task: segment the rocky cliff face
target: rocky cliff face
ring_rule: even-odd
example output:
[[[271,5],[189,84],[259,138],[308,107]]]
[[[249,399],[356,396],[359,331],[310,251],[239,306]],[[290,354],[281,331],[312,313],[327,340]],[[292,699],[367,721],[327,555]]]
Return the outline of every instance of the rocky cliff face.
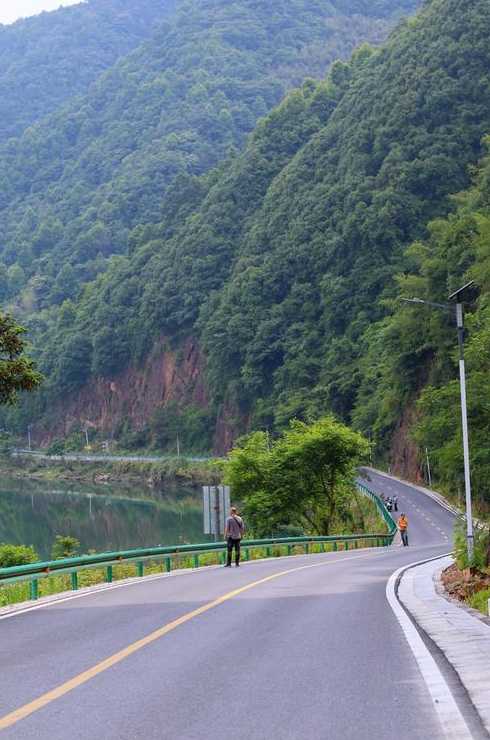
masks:
[[[40,444],[47,444],[54,438],[67,435],[74,429],[85,425],[104,432],[110,438],[122,423],[129,421],[132,429],[137,430],[143,429],[156,409],[173,401],[189,403],[205,408],[208,402],[203,371],[205,363],[197,341],[189,337],[178,350],[169,349],[165,341],[161,340],[140,367],[130,367],[121,374],[110,379],[97,378],[85,387],[74,397],[58,404],[53,408],[48,425],[39,435]]]
[[[405,410],[393,435],[389,458],[390,460],[392,473],[406,479],[422,484],[424,484],[423,470],[421,468],[420,453],[420,449],[411,438],[410,432],[416,421],[416,412],[412,405]]]

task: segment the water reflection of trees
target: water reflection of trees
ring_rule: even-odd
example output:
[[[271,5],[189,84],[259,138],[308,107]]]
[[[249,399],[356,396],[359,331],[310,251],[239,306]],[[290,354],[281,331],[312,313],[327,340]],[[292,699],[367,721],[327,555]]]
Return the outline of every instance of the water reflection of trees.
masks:
[[[172,485],[163,489],[149,489],[142,486],[118,486],[113,484],[93,485],[25,480],[2,481],[0,488],[0,541],[16,543],[32,544],[42,557],[48,557],[56,534],[71,535],[80,540],[83,552],[93,549],[98,551],[184,542],[196,542],[205,539],[202,530],[201,494],[198,487]]]

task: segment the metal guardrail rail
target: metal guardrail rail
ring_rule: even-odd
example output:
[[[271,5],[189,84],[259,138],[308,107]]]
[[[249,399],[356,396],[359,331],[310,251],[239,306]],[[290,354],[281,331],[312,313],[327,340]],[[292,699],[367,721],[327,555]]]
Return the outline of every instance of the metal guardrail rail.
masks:
[[[71,590],[78,590],[78,573],[82,570],[94,568],[105,568],[105,581],[110,584],[113,579],[113,567],[125,563],[136,563],[136,576],[143,577],[145,562],[162,560],[162,572],[171,572],[174,558],[189,554],[193,559],[193,567],[199,567],[201,555],[216,552],[220,555],[221,562],[224,562],[226,543],[222,542],[205,543],[145,548],[86,555],[5,568],[0,568],[0,586],[26,581],[30,583],[30,600],[36,600],[39,595],[39,580],[55,575],[71,574]],[[250,559],[250,552],[254,549],[265,549],[265,557],[271,557],[273,547],[286,546],[287,555],[292,555],[294,547],[302,546],[305,554],[309,554],[312,545],[320,544],[320,552],[325,552],[325,544],[332,543],[332,551],[337,551],[342,543],[344,551],[350,549],[351,542],[354,549],[358,548],[360,542],[369,542],[370,546],[390,546],[397,531],[396,524],[380,498],[362,483],[357,482],[360,492],[372,499],[375,503],[388,528],[388,533],[317,536],[307,536],[243,540],[242,549],[244,561]]]

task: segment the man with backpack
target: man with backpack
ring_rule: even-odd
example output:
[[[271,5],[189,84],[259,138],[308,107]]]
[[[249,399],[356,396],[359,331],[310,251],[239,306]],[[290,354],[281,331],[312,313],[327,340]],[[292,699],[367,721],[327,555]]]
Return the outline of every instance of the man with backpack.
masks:
[[[243,519],[238,515],[236,507],[231,507],[230,511],[230,515],[226,520],[224,536],[227,543],[227,562],[225,567],[231,567],[232,553],[235,549],[235,564],[238,568],[240,560],[240,545],[244,530],[244,526]]]

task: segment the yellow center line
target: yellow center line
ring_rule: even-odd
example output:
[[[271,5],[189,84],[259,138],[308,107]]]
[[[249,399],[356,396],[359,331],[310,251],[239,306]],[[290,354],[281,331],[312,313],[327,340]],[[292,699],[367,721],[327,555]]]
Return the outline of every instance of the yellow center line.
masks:
[[[148,645],[158,640],[181,625],[247,591],[260,585],[289,574],[307,569],[335,564],[339,562],[366,557],[366,555],[356,555],[318,563],[305,565],[278,572],[231,591],[206,604],[176,619],[112,655],[94,666],[10,713],[0,718],[0,730],[6,729],[86,683],[92,679]]]

